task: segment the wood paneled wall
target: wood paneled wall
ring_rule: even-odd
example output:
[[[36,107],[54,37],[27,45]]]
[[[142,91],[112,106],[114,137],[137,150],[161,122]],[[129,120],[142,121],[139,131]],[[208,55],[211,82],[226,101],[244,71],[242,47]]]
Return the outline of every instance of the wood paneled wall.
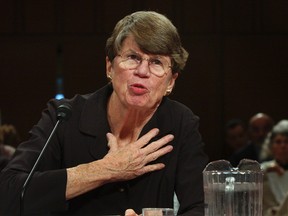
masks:
[[[190,57],[186,68],[177,81],[175,90],[171,96],[190,107],[201,118],[200,129],[206,145],[206,150],[212,160],[222,158],[224,145],[223,130],[225,122],[231,118],[237,117],[247,121],[254,114],[258,112],[265,112],[269,114],[277,121],[284,118],[288,118],[287,100],[288,64],[287,56],[288,50],[288,1],[284,0],[273,1],[269,0],[244,1],[216,0],[199,1],[191,0],[147,0],[142,1],[122,0],[99,1],[93,0],[48,0],[44,1],[28,0],[1,0],[0,7],[0,106],[2,116],[2,123],[12,123],[17,127],[22,138],[26,140],[29,129],[39,120],[41,110],[46,107],[46,102],[56,94],[56,76],[60,71],[64,77],[64,92],[66,97],[71,97],[77,93],[87,93],[99,88],[106,83],[104,50],[106,39],[110,34],[116,22],[124,16],[138,10],[155,10],[167,15],[177,27],[182,37],[184,47],[189,51]]]

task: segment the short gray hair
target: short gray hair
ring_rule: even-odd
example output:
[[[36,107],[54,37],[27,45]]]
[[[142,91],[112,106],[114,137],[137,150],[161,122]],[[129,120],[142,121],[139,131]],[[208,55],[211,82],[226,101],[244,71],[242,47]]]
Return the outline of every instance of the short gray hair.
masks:
[[[189,54],[182,46],[180,37],[176,28],[169,19],[165,16],[156,12],[152,11],[139,11],[126,16],[117,23],[112,33],[111,37],[107,39],[106,46],[106,55],[111,62],[115,57],[121,50],[123,41],[129,36],[133,36],[140,49],[144,52],[148,54],[154,54],[167,55],[171,57],[172,65],[172,72],[174,73],[179,72],[184,69]]]

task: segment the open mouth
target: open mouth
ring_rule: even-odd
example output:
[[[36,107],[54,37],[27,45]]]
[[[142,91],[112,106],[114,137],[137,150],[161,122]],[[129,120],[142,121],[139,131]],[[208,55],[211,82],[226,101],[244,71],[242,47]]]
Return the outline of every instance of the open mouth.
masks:
[[[131,91],[135,94],[139,95],[144,94],[148,92],[148,90],[144,85],[140,84],[133,84],[129,86]]]

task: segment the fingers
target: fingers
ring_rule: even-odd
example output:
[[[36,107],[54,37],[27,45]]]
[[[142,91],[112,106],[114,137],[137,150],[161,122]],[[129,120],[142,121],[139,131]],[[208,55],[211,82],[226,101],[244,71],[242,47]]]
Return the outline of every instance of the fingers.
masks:
[[[171,133],[153,142],[148,145],[149,141],[159,133],[159,129],[155,128],[154,128],[140,138],[135,142],[133,146],[137,148],[141,149],[143,155],[145,155],[146,159],[146,163],[148,163],[155,160],[161,156],[164,155],[169,152],[174,148],[170,145],[166,146],[165,145],[174,139],[174,137]],[[107,133],[106,136],[107,136],[108,144],[107,144],[110,149],[110,152],[119,150],[118,147],[117,142],[117,138],[111,133]],[[142,147],[145,146],[145,148]]]
[[[140,138],[135,142],[128,143],[127,145],[118,145],[118,141],[115,135],[111,133],[106,133],[108,144],[108,146],[110,149],[107,155],[103,159],[105,166],[113,177],[113,181],[133,179],[146,173],[162,169],[166,166],[162,163],[148,164],[153,161],[154,161],[160,157],[172,151],[173,149],[172,145],[167,145],[170,141],[174,139],[174,136],[170,134],[163,137],[150,143],[149,144],[150,140],[154,137],[159,133],[159,129],[154,128]],[[127,215],[131,212],[128,208]]]
[[[125,216],[138,216],[133,209],[127,209],[125,212]]]
[[[142,172],[138,174],[141,175],[142,175],[146,173],[155,171],[163,169],[165,166],[165,164],[161,163],[157,163],[159,164],[155,164],[147,165],[144,167],[143,168],[141,171]]]
[[[106,135],[108,142],[108,144],[107,144],[110,149],[110,151],[114,151],[117,150],[117,140],[115,136],[111,133],[107,133]]]
[[[165,145],[174,139],[174,136],[171,134],[169,134],[165,136],[158,140],[153,142],[149,145],[145,147],[146,151],[149,153],[153,152],[159,149],[163,146]]]
[[[149,153],[155,151],[160,148],[164,145],[173,140],[174,136],[171,134],[169,134],[154,142],[152,143],[156,143],[152,145],[150,144],[148,148],[145,149],[149,152],[146,153]],[[159,133],[159,129],[158,128],[154,128],[137,140],[137,145],[142,148],[143,147],[149,143],[149,141]]]
[[[154,161],[160,157],[172,151],[173,150],[173,146],[171,145],[167,145],[169,146],[166,146],[162,148],[155,150],[154,150],[149,154],[147,155],[147,159],[148,163],[152,161]]]
[[[143,149],[144,153],[148,156],[148,155],[154,159],[154,160],[163,155],[171,151],[174,148],[170,145],[166,146],[165,145],[174,139],[174,136],[172,134],[168,134],[160,139],[153,142],[148,145],[144,148]],[[166,147],[163,147],[164,146]]]
[[[140,146],[138,147],[142,147],[149,143],[149,141],[159,133],[159,129],[155,128],[154,128],[137,140],[136,144]]]

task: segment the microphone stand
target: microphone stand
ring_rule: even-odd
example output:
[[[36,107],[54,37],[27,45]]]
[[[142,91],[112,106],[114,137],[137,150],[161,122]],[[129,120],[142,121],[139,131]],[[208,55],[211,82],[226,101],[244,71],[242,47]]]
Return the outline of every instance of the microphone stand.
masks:
[[[52,137],[55,133],[59,125],[63,120],[67,120],[70,116],[71,114],[71,107],[67,105],[60,105],[57,109],[57,119],[58,119],[52,131],[49,136],[40,153],[29,174],[24,183],[21,191],[20,204],[20,216],[24,215],[24,198],[26,190],[27,187],[41,159],[45,150],[49,143]]]

